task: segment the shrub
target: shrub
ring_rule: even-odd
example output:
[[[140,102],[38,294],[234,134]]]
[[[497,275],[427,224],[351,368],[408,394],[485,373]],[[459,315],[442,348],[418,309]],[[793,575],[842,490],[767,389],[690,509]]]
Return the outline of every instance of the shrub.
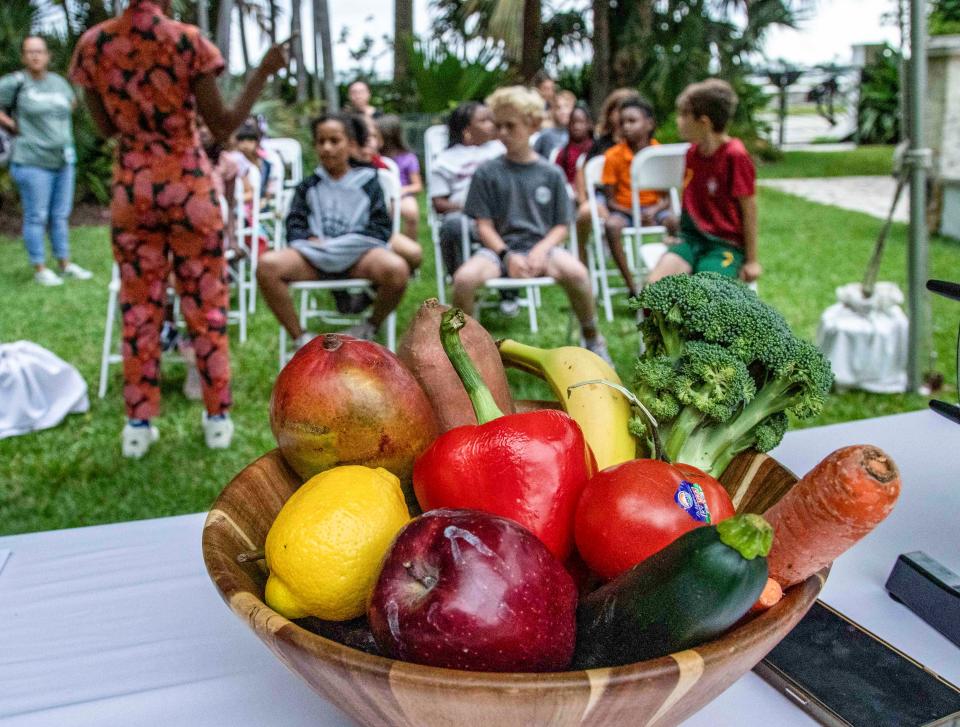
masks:
[[[960,34],[960,0],[934,0],[929,18],[929,35],[937,35]]]
[[[858,106],[858,141],[862,144],[884,144],[895,143],[899,140],[900,126],[900,110],[899,106],[900,76],[899,72],[900,54],[887,44],[876,58],[863,69]]]

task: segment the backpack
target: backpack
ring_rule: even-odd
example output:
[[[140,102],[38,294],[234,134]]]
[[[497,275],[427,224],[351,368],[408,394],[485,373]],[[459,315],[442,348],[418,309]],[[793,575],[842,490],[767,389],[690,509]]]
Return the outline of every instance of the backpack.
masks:
[[[11,130],[0,124],[0,167],[6,167],[9,163],[13,149],[13,140],[14,134]],[[19,96],[25,81],[22,72],[18,72],[20,79],[15,89],[10,107],[6,110],[8,115],[12,117],[14,116]]]

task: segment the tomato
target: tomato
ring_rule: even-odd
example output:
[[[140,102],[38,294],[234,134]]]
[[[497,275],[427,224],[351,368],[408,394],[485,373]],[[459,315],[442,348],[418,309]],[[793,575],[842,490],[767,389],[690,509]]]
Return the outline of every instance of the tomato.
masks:
[[[655,459],[640,459],[626,462],[604,469],[591,478],[585,486],[577,507],[574,532],[577,549],[585,562],[604,579],[611,579],[657,552],[685,533],[697,527],[718,522],[733,515],[735,511],[728,494],[719,482],[697,468],[682,463],[673,465]]]

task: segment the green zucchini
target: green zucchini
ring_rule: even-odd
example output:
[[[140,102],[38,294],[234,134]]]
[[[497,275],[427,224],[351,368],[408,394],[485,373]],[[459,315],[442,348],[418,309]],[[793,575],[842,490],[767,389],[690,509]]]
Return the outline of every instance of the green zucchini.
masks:
[[[702,526],[688,532],[663,549],[581,600],[577,616],[577,644],[573,669],[617,666],[664,655],[698,645],[719,636],[742,617],[757,600],[767,580],[766,556],[772,542],[772,528],[760,515],[747,514],[730,517],[714,526]]]

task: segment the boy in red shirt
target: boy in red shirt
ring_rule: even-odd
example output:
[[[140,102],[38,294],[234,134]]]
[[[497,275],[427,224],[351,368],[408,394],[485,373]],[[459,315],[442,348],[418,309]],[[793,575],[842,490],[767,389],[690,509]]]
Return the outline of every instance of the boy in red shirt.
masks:
[[[730,84],[718,78],[688,85],[677,99],[678,127],[681,136],[692,143],[687,153],[679,242],[671,247],[651,273],[649,283],[668,275],[710,271],[752,282],[760,276],[762,269],[757,258],[757,210],[755,192],[755,167],[742,142],[726,133],[727,125],[737,107],[738,99]]]

